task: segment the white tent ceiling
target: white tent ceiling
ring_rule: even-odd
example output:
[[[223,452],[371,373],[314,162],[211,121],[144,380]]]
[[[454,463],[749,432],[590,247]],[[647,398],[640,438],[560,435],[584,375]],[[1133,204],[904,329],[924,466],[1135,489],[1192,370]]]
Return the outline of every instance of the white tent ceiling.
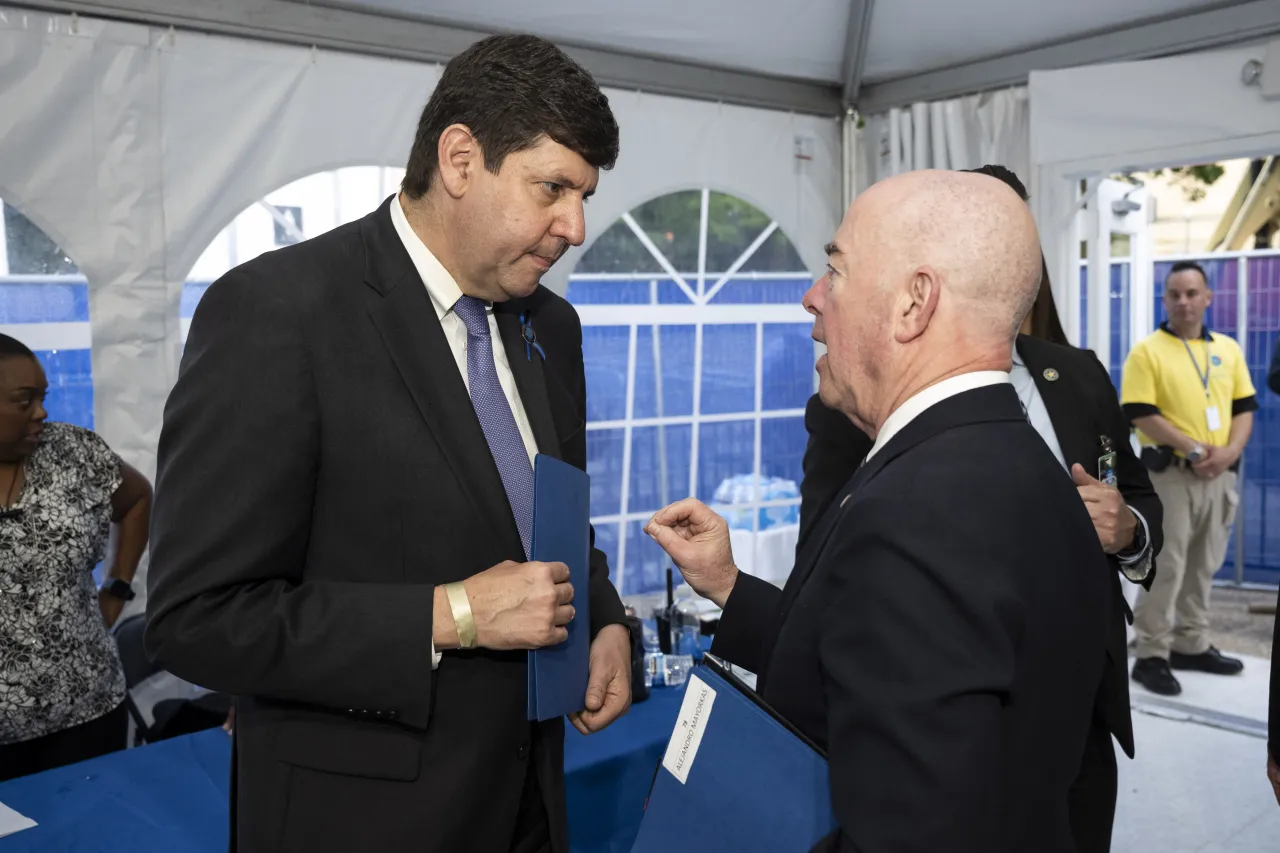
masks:
[[[846,31],[852,7],[850,0],[649,0],[645,3],[566,0],[534,4],[520,0],[334,0],[347,7],[401,15],[487,31],[526,30],[571,44],[605,47],[627,53],[698,62],[720,67],[837,84],[842,81]],[[951,66],[1159,18],[1222,5],[1212,0],[1074,0],[1068,3],[1049,0],[883,0],[874,6],[863,77],[869,83]]]
[[[1029,71],[1152,57],[1235,43],[1280,32],[1280,3],[1275,0],[887,0],[649,0],[643,4],[626,0],[362,0],[19,0],[24,5],[419,60],[443,61],[485,32],[529,31],[565,43],[606,84],[663,93],[832,115],[848,102],[867,112],[903,104],[1024,83]]]

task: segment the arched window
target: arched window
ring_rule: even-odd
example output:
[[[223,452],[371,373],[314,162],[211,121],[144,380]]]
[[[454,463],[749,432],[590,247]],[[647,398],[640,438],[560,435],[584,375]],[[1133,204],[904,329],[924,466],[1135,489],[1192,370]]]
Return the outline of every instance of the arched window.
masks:
[[[4,223],[0,231],[0,331],[23,342],[34,351],[44,367],[51,388],[45,404],[51,420],[67,422],[93,429],[94,393],[90,354],[89,300],[87,282],[76,266],[55,241],[16,208],[0,200]]]
[[[799,303],[811,279],[793,245],[766,214],[739,198],[702,188],[658,197],[623,215],[585,251],[570,278],[567,295],[582,318],[588,393],[588,466],[592,479],[592,514],[599,547],[609,555],[615,582],[624,595],[646,594],[665,588],[666,557],[642,530],[650,515],[666,503],[694,495],[729,518],[739,567],[771,580],[782,580],[791,569],[794,554],[804,441],[803,407],[815,388],[812,322]]]
[[[316,236],[366,215],[397,190],[404,174],[403,167],[357,166],[312,174],[275,190],[245,209],[219,233],[201,255],[185,281],[180,310],[182,340],[185,344],[190,320],[201,297],[212,282],[233,268],[266,252]]]

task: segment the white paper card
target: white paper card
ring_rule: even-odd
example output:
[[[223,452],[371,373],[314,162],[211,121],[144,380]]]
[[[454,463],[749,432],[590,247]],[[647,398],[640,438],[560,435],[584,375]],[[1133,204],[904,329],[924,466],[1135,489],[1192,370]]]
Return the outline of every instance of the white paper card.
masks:
[[[686,690],[676,724],[663,760],[663,767],[679,780],[681,784],[685,784],[696,757],[717,693],[694,673],[688,679]]]
[[[0,837],[4,837],[26,829],[37,826],[36,822],[24,816],[0,802]]]
[[[1211,406],[1206,409],[1207,428],[1211,432],[1215,432],[1222,427],[1221,417],[1217,406]]]

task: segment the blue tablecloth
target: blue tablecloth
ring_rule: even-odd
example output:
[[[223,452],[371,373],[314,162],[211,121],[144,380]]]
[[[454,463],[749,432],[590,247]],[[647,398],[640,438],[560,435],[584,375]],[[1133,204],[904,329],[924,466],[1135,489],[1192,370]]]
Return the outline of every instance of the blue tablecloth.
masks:
[[[0,853],[225,853],[228,843],[230,739],[220,728],[114,754],[0,784],[0,801],[40,824],[0,840]],[[638,830],[644,801],[678,713],[682,689],[655,688],[649,700],[632,707],[631,713],[600,734],[585,738],[566,724],[566,786],[573,853],[627,853]]]

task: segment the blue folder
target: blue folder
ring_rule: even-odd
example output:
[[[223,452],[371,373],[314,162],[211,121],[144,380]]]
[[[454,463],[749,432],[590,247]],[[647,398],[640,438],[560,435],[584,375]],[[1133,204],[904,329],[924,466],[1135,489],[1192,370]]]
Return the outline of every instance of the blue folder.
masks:
[[[820,749],[766,705],[757,694],[709,655],[696,669],[689,676],[679,718],[656,777],[632,853],[754,853],[806,853],[838,828],[831,806],[827,761]]]
[[[528,719],[542,721],[584,710],[589,673],[590,623],[589,601],[590,507],[590,478],[584,471],[548,455],[537,454],[534,466],[534,513],[530,560],[563,563],[568,565],[574,593],[575,617],[567,626],[568,638],[560,644],[528,652]]]

